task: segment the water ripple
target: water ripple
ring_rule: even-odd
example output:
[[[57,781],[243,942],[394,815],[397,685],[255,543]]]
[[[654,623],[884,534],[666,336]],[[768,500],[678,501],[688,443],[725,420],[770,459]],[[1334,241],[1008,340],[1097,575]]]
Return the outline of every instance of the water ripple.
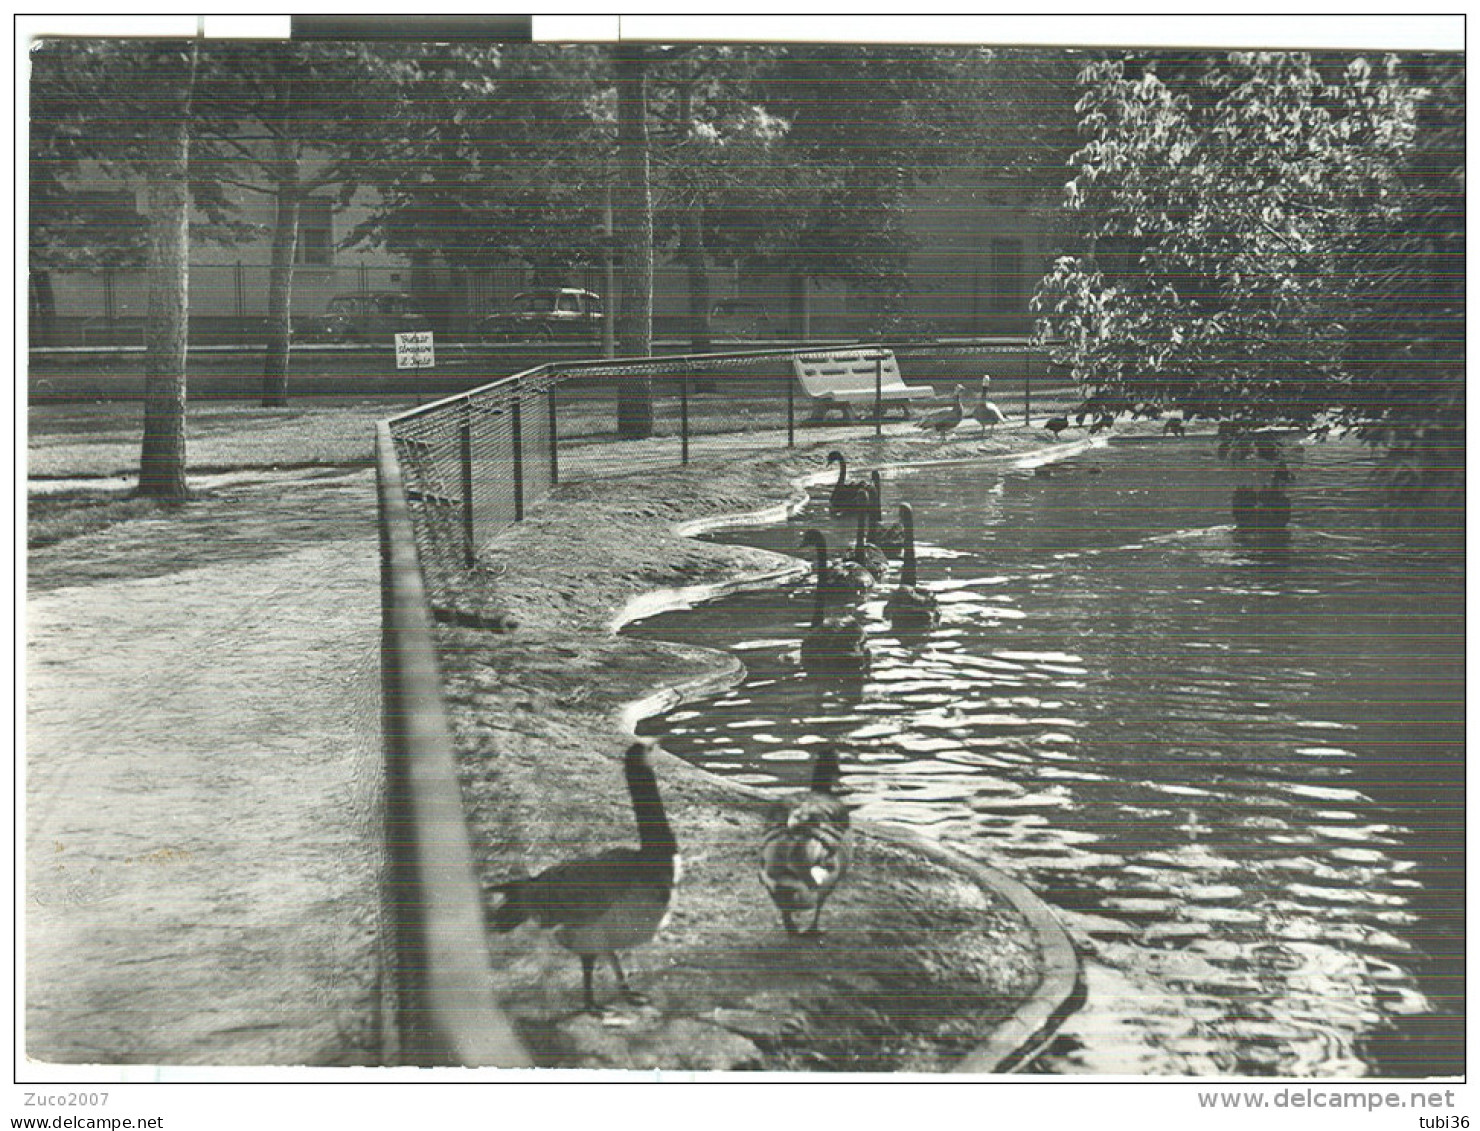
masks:
[[[844,756],[845,782],[861,814],[921,827],[1006,870],[1060,906],[1086,957],[1087,1001],[1039,1064],[1040,1072],[1357,1076],[1430,1066],[1457,1075],[1462,1029],[1453,993],[1435,992],[1463,961],[1453,874],[1442,862],[1462,858],[1457,811],[1431,799],[1461,794],[1463,750],[1463,572],[1461,550],[1423,551],[1372,521],[1351,448],[1312,446],[1298,470],[1298,518],[1289,547],[1274,554],[1239,544],[1229,522],[1230,471],[1202,443],[1103,451],[1093,480],[1067,465],[1051,479],[937,466],[897,477],[917,513],[921,582],[942,601],[942,625],[920,638],[896,638],[878,596],[861,606],[874,662],[868,680],[843,688],[810,679],[796,665],[809,594],[783,605],[771,595],[741,595],[634,626],[630,631],[743,653],[750,676],[736,692],[649,723],[673,751],[754,784],[792,786],[819,742],[836,742]],[[785,551],[795,546],[795,524],[716,536]],[[1404,1051],[1382,1060],[1384,1043]]]

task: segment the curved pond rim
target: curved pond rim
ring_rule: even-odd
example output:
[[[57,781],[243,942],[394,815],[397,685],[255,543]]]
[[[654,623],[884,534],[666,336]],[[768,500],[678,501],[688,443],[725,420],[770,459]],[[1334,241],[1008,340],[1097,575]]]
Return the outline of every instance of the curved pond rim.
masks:
[[[724,596],[764,588],[804,575],[811,568],[807,562],[787,555],[766,554],[779,562],[774,570],[743,574],[722,582],[651,590],[630,599],[609,622],[609,630],[616,634],[632,623],[674,611],[690,608]],[[717,531],[783,522],[801,511],[810,500],[809,488],[826,482],[837,474],[829,469],[800,475],[789,482],[790,496],[781,502],[753,510],[705,517],[676,523],[669,529],[679,537],[697,537]],[[922,461],[898,461],[879,465],[878,470],[916,469],[951,465],[1003,463],[1017,469],[1028,469],[1065,460],[1094,449],[1109,446],[1110,438],[1093,437],[1026,454],[976,456]],[[1152,440],[1179,439],[1184,437],[1145,437]]]
[[[991,1029],[951,1070],[956,1074],[997,1075],[1016,1073],[1028,1065],[1052,1040],[1059,1027],[1084,1001],[1082,963],[1068,934],[1049,905],[1016,880],[917,831],[885,822],[856,818],[854,826],[861,834],[909,849],[957,873],[1016,909],[1033,934],[1040,959],[1040,982],[1009,1015]],[[654,590],[630,599],[608,626],[614,634],[636,621],[743,591],[765,588],[805,574],[810,567],[799,559],[777,569],[741,575],[723,582]],[[635,736],[642,721],[741,685],[748,673],[743,661],[726,650],[707,650],[728,661],[720,670],[665,686],[627,703],[616,712],[621,732]],[[670,529],[679,536],[694,537],[717,530],[786,521],[811,501],[807,488],[827,481],[835,472],[808,473],[792,480],[790,498],[765,508],[677,523]],[[883,464],[885,469],[1000,462],[1022,469],[1059,461],[1108,444],[1108,439],[1097,437],[1057,446],[1041,453]],[[774,798],[774,793],[723,777],[686,760],[678,759],[691,771],[738,796],[761,801]]]

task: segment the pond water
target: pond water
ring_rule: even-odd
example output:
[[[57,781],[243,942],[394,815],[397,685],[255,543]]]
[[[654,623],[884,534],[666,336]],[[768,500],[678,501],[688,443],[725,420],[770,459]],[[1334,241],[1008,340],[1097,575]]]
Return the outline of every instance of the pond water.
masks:
[[[1024,881],[1061,913],[1085,962],[1086,1002],[1033,1067],[1036,1072],[1155,1075],[1428,1076],[1463,1072],[1463,542],[1461,532],[1383,527],[1361,448],[1341,443],[1311,444],[1297,452],[1289,543],[1248,546],[1232,532],[1230,492],[1250,474],[1219,463],[1209,441],[1126,442],[1084,452],[1041,473],[985,464],[902,469],[885,479],[885,510],[906,499],[915,507],[921,582],[941,599],[942,623],[923,639],[897,639],[881,609],[892,579],[863,608],[874,663],[866,681],[849,683],[804,674],[796,655],[811,612],[805,589],[741,595],[643,620],[629,632],[735,650],[749,673],[733,692],[646,721],[674,754],[756,785],[797,788],[817,744],[832,740],[843,751],[845,784],[862,815],[914,825]],[[797,554],[800,530],[817,525],[837,547],[850,535],[819,493],[793,522],[713,536]]]

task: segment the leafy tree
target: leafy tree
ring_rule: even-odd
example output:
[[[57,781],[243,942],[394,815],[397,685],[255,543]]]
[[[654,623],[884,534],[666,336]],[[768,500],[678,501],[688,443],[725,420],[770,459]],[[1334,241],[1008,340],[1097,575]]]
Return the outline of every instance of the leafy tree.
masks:
[[[1073,156],[1081,144],[1077,109],[1079,72],[1092,58],[1084,51],[1059,49],[994,48],[979,80],[962,95],[978,99],[963,140],[970,159],[983,169],[996,185],[1016,194],[1051,240],[1062,243],[1072,237],[1061,203]]]
[[[226,202],[210,182],[192,181],[193,100],[203,64],[197,42],[56,40],[40,42],[31,54],[31,156],[37,172],[39,199],[50,206],[68,197],[71,177],[92,166],[145,185],[146,219],[142,241],[133,230],[90,251],[85,234],[68,227],[65,207],[46,211],[32,235],[34,262],[50,266],[102,261],[143,262],[149,274],[149,295],[145,350],[145,401],[139,490],[144,495],[177,500],[187,496],[185,427],[189,257],[192,197],[207,221],[226,215]]]
[[[415,71],[402,86],[394,118],[360,143],[359,158],[382,203],[345,241],[379,244],[415,259],[439,257],[455,271],[473,270],[492,262],[513,260],[525,263],[538,275],[558,282],[563,272],[595,259],[601,243],[598,234],[612,131],[598,119],[599,88],[592,74],[604,66],[593,49],[549,45],[423,45],[406,65]]]
[[[301,208],[305,200],[333,188],[342,204],[368,176],[362,138],[382,133],[404,85],[416,75],[403,50],[350,43],[227,43],[210,46],[211,65],[196,96],[197,179],[270,198],[274,202],[268,288],[268,338],[264,355],[262,404],[269,407],[286,406],[291,334],[291,297]]]
[[[753,207],[732,216],[737,232],[754,236],[754,253],[792,272],[794,313],[800,318],[805,277],[834,277],[873,295],[881,317],[887,320],[900,306],[907,289],[906,259],[910,246],[903,219],[916,190],[959,161],[962,143],[985,92],[984,77],[990,53],[976,49],[843,47],[818,44],[785,47],[759,78],[755,89],[766,112],[786,123],[778,160],[763,170],[778,179],[761,187],[764,216]]]
[[[1304,53],[1235,53],[1163,60],[1105,59],[1085,66],[1079,110],[1087,140],[1074,158],[1079,173],[1067,186],[1066,205],[1080,224],[1081,252],[1061,258],[1041,283],[1033,305],[1041,312],[1040,333],[1056,359],[1106,403],[1171,405],[1243,428],[1265,423],[1328,427],[1328,409],[1362,403],[1346,362],[1353,323],[1374,295],[1374,260],[1356,253],[1376,230],[1402,224],[1407,203],[1401,173],[1415,137],[1418,97],[1395,60],[1314,58]]]
[[[1395,500],[1407,513],[1418,513],[1417,501],[1442,509],[1463,504],[1464,414],[1465,179],[1464,174],[1465,80],[1462,56],[1436,55],[1407,59],[1403,67],[1418,96],[1415,137],[1399,173],[1403,205],[1399,223],[1369,222],[1361,228],[1350,252],[1347,270],[1369,282],[1349,332],[1346,365],[1360,394],[1343,409],[1342,419],[1365,440],[1382,449]]]

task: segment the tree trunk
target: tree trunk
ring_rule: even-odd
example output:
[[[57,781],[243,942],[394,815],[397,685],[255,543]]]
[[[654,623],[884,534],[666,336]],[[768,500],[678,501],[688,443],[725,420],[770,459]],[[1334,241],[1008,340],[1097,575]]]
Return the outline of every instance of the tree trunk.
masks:
[[[145,357],[145,405],[139,488],[141,495],[178,501],[187,498],[185,418],[187,383],[189,247],[189,106],[194,67],[194,57],[176,104],[164,107],[150,156],[148,181],[149,225],[149,294]]]
[[[810,293],[809,277],[803,270],[793,270],[790,279],[790,291],[789,302],[793,332],[802,341],[809,340],[811,328]]]
[[[685,265],[688,297],[689,334],[692,351],[697,353],[710,352],[712,345],[709,330],[710,291],[706,265],[701,192],[696,186],[688,207],[682,211],[679,239],[679,259]],[[692,121],[692,83],[684,80],[679,87],[679,119],[685,132],[690,130]]]
[[[712,347],[709,326],[710,289],[705,260],[702,219],[697,209],[690,209],[683,218],[680,236],[680,255],[686,267],[691,347],[694,352],[709,352]]]
[[[291,304],[293,273],[297,247],[300,201],[297,171],[297,141],[285,133],[275,140],[274,179],[276,183],[276,211],[270,259],[267,316],[267,340],[264,361],[262,396],[262,407],[286,407],[291,343]]]
[[[615,243],[613,205],[613,192],[610,171],[608,167],[604,192],[602,256],[603,284],[602,357],[614,358],[616,354],[615,322],[618,303],[616,284]]]
[[[642,44],[618,43],[614,48],[618,103],[618,171],[615,215],[617,242],[622,252],[621,275],[622,281],[617,333],[619,352],[626,357],[650,356],[652,343],[652,295],[654,268],[653,225],[646,112],[646,66]],[[654,427],[652,380],[644,375],[622,377],[618,389],[618,436],[626,440],[651,437]]]
[[[49,270],[32,268],[29,272],[30,325],[32,345],[47,346],[56,345],[56,309],[54,292]]]

